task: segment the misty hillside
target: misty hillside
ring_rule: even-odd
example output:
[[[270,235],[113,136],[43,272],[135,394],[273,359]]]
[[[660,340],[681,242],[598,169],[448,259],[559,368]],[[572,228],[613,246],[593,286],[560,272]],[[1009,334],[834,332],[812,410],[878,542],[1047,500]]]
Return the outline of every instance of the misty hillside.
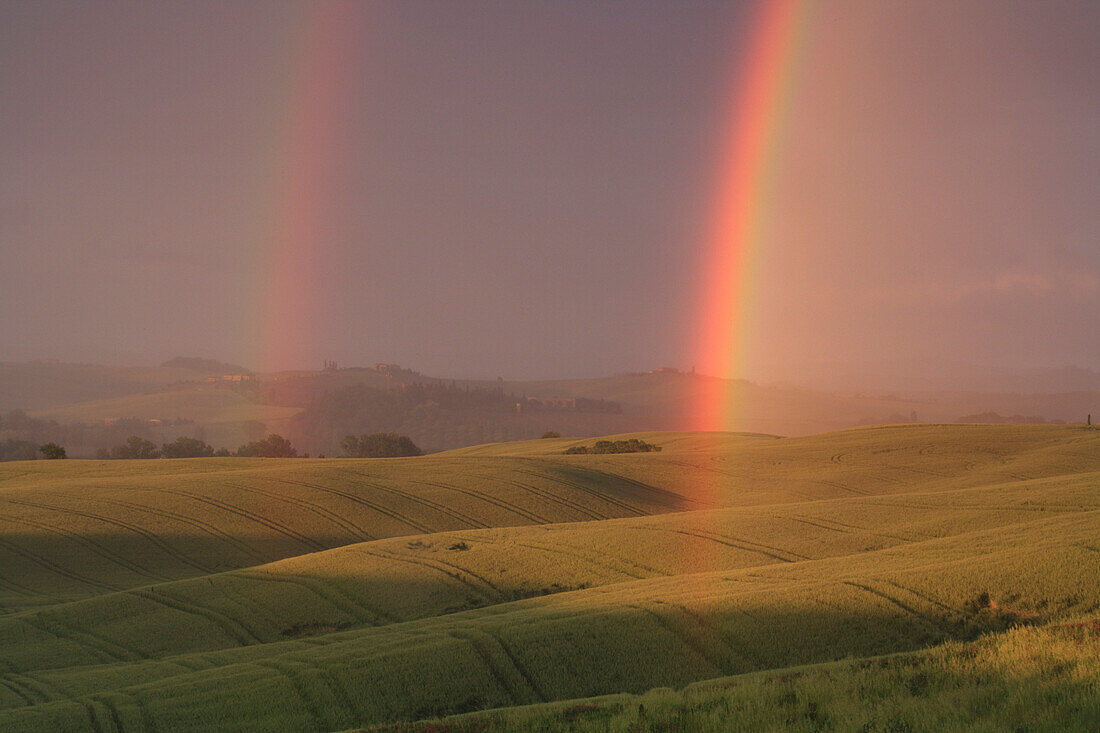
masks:
[[[579,437],[652,430],[693,428],[692,409],[717,378],[668,369],[598,378],[540,381],[454,380],[391,364],[360,367],[256,374],[243,367],[210,359],[176,358],[157,367],[126,367],[36,362],[0,364],[0,438],[5,454],[22,457],[47,440],[65,445],[72,456],[89,456],[135,435],[159,445],[185,435],[231,450],[273,432],[288,437],[300,453],[339,455],[344,436],[394,431],[411,437],[423,450],[434,451],[484,443],[538,438],[548,431]],[[1041,394],[946,392],[902,394],[841,393],[753,383],[745,380],[721,380],[738,416],[735,429],[779,435],[801,435],[861,425],[921,422],[1084,422],[1088,414],[1100,415],[1100,391]]]

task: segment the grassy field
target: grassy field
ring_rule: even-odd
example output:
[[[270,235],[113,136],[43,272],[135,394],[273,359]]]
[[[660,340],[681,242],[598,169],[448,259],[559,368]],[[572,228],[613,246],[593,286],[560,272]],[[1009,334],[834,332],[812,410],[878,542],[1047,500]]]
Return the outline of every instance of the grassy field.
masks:
[[[475,447],[413,459],[79,461],[8,463],[0,473],[0,730],[341,730],[468,714],[441,724],[457,730],[527,728],[596,730],[677,729],[679,723],[817,729],[825,718],[842,729],[863,726],[867,709],[882,730],[935,729],[940,721],[975,722],[997,730],[999,720],[977,702],[960,720],[939,717],[962,688],[987,701],[1009,690],[1018,707],[1034,707],[1037,728],[1095,722],[1098,694],[1095,658],[1064,657],[1073,644],[1044,630],[1100,615],[1100,431],[1068,426],[916,426],[856,429],[795,439],[746,434],[645,433],[632,436],[663,446],[660,453],[565,456],[565,447],[590,441],[552,439]],[[915,699],[894,669],[842,660],[901,654],[919,661],[901,671],[930,679]],[[858,692],[868,704],[858,709],[845,701]]]
[[[593,732],[615,730],[699,731],[704,733],[737,730],[796,730],[927,731],[960,730],[1094,731],[1100,716],[1100,621],[1078,620],[1041,628],[1022,627],[967,643],[949,642],[926,651],[819,664],[710,680],[677,691],[662,687],[641,695],[621,694],[475,713],[428,721],[372,726],[361,730],[377,733],[482,733],[519,730]]]

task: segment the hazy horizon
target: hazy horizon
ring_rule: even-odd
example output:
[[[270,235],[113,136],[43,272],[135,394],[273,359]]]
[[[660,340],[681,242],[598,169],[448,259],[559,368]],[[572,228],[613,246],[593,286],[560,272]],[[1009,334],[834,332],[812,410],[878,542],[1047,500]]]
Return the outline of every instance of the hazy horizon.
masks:
[[[179,355],[212,357],[262,371],[395,362],[434,376],[511,380],[606,376],[669,365],[690,371],[706,321],[698,311],[718,169],[757,4],[749,2],[561,3],[295,3],[79,4],[43,2],[0,5],[0,362],[54,358],[69,362],[152,365]],[[736,377],[767,383],[913,388],[920,383],[981,383],[981,375],[1100,368],[1100,126],[1100,6],[1087,1],[1036,4],[933,2],[818,2],[806,17],[771,168],[764,240],[743,277],[749,296]]]

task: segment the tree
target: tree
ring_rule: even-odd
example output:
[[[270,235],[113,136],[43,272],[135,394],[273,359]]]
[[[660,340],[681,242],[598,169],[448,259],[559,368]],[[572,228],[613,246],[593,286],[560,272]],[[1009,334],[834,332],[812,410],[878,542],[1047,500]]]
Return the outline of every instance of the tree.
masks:
[[[293,448],[288,440],[276,434],[271,434],[262,440],[249,443],[241,446],[237,452],[237,456],[248,457],[291,458],[297,457],[297,451]]]
[[[126,443],[114,446],[109,453],[109,457],[113,459],[154,459],[160,457],[160,451],[154,443],[135,435],[133,435],[128,438]]]
[[[0,461],[30,460],[34,460],[38,457],[39,449],[39,445],[35,442],[29,440],[9,439],[0,442]]]
[[[386,433],[363,434],[357,438],[353,435],[347,435],[341,443],[342,448],[346,457],[372,458],[420,456],[422,452],[409,437],[390,432]]]
[[[214,456],[215,452],[212,446],[203,441],[196,438],[186,437],[180,436],[174,442],[163,444],[162,449],[162,455],[166,458],[179,458],[210,457]]]
[[[550,430],[552,431],[546,431],[541,437],[542,439],[557,438],[561,437],[560,433]]]
[[[46,459],[63,459],[67,458],[66,452],[65,448],[53,442],[49,442],[39,447],[39,449]]]

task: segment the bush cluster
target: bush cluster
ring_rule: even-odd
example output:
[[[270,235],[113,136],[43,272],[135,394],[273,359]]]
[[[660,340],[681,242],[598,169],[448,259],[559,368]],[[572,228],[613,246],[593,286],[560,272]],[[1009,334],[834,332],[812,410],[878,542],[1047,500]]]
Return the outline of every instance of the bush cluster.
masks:
[[[654,452],[660,451],[661,447],[636,438],[612,441],[604,440],[597,441],[591,446],[572,446],[563,453],[572,455],[577,454],[610,454],[621,453]]]
[[[340,444],[346,457],[371,458],[421,456],[423,451],[408,437],[391,432],[384,433],[365,434],[358,437],[348,434]]]

